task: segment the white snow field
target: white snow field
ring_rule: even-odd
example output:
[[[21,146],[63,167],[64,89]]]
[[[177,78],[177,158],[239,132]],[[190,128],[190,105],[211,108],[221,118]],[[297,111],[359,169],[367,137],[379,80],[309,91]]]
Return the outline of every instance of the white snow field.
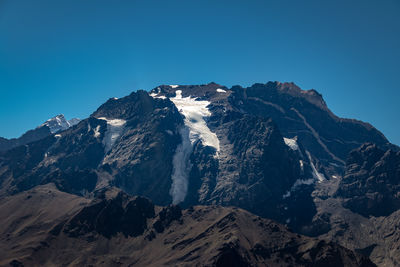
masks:
[[[211,132],[211,131],[208,127],[204,118],[211,116],[211,112],[209,111],[207,107],[210,103],[209,101],[198,101],[194,98],[188,97],[183,98],[181,89],[176,91],[176,96],[169,99],[175,104],[175,105],[179,111],[185,118],[184,123],[189,129],[189,137],[192,144],[193,144],[200,139],[204,146],[209,146],[213,147],[218,151],[220,150],[219,141],[215,133]]]

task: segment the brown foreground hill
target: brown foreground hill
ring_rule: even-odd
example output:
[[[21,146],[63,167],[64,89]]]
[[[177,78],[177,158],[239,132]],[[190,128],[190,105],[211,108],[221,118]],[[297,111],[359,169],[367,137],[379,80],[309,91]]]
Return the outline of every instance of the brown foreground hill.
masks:
[[[227,208],[216,206],[196,206],[182,211],[178,206],[159,207],[154,205],[148,199],[141,197],[131,197],[116,189],[100,193],[92,200],[58,191],[51,183],[2,199],[0,206],[0,266],[375,266],[369,259],[339,245],[293,233],[284,226],[270,220],[261,218],[238,208]]]

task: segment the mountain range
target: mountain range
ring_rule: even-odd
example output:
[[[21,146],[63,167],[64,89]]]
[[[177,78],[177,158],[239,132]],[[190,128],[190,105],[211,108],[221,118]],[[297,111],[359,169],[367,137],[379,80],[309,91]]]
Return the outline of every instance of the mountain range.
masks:
[[[17,139],[0,139],[0,220],[4,226],[0,244],[4,249],[0,264],[51,265],[112,265],[265,266],[393,266],[400,264],[400,149],[370,124],[356,120],[339,118],[330,111],[322,96],[316,90],[303,90],[292,83],[269,82],[248,87],[234,86],[230,88],[214,83],[202,85],[162,85],[148,92],[140,90],[120,99],[110,98],[86,119],[67,121],[61,114]]]
[[[30,130],[25,133],[19,138],[8,139],[0,137],[0,152],[8,150],[18,146],[28,144],[32,142],[37,141],[51,134],[57,133],[57,132],[65,130],[79,123],[81,119],[75,118],[70,120],[66,120],[63,114],[60,114],[48,120],[44,123],[36,128],[37,129]]]

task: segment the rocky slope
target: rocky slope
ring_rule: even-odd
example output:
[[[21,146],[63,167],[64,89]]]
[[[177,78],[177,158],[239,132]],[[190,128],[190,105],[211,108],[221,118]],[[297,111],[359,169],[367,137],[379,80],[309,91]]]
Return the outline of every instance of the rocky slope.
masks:
[[[367,258],[335,244],[291,233],[287,228],[272,221],[255,216],[241,209],[210,206],[196,206],[182,211],[178,206],[156,207],[148,199],[140,197],[131,197],[117,190],[109,190],[98,194],[98,198],[90,202],[84,198],[60,192],[53,185],[45,185],[4,199],[0,206],[0,218],[2,225],[0,243],[0,265],[23,266],[48,266],[52,265],[89,266],[228,266],[375,266]],[[30,208],[12,210],[21,206]],[[65,209],[59,209],[61,204]]]

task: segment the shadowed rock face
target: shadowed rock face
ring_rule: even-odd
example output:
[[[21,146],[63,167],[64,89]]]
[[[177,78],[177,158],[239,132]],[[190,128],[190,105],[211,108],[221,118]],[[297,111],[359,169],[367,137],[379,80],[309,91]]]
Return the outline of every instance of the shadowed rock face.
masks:
[[[158,204],[169,204],[171,200],[169,192],[173,153],[180,140],[180,136],[177,130],[183,122],[182,117],[170,101],[152,98],[145,91],[140,91],[118,101],[112,99],[108,101],[97,110],[92,117],[83,121],[76,126],[63,132],[24,146],[15,148],[0,155],[0,165],[3,169],[0,175],[0,180],[3,184],[0,190],[6,193],[16,193],[33,187],[39,184],[54,182],[58,188],[64,191],[82,195],[92,192],[96,187],[101,188],[116,185],[129,193],[142,195],[153,198]],[[105,151],[105,141],[109,127],[103,118],[126,120],[126,125],[110,151]],[[148,179],[141,179],[144,175]]]
[[[51,135],[39,141],[22,146],[17,147],[6,152],[1,156],[0,165],[3,169],[0,180],[4,183],[1,190],[12,194],[26,190],[38,185],[53,182],[63,191],[79,194],[83,194],[94,190],[98,179],[95,169],[103,158],[104,150],[101,139],[93,134],[94,129],[103,127],[105,129],[105,122],[91,118],[79,124],[75,127],[56,135]]]
[[[159,233],[163,232],[173,221],[178,220],[181,218],[182,214],[181,208],[175,205],[171,205],[165,208],[164,208],[160,211],[158,215],[158,219],[156,221],[153,225],[153,228]]]
[[[117,190],[106,191],[90,203],[83,198],[63,193],[51,186],[46,185],[16,195],[5,200],[0,206],[0,214],[2,225],[0,243],[1,252],[0,265],[13,264],[23,266],[85,265],[110,266],[117,264],[125,266],[174,266],[178,265],[193,266],[374,266],[367,258],[335,244],[314,239],[292,233],[286,227],[267,219],[263,219],[240,209],[211,206],[198,206],[182,211],[178,206],[156,207],[147,199],[140,197],[131,197]],[[30,209],[21,210],[14,212],[8,208],[23,204],[29,205]],[[57,207],[64,204],[67,209],[63,211]],[[41,211],[42,216],[36,216],[35,210]],[[11,242],[17,245],[13,248],[7,246]],[[20,226],[25,226],[22,232]],[[163,226],[162,232],[158,227]],[[52,222],[51,217],[57,219]],[[79,208],[79,203],[84,206]]]
[[[50,129],[50,128],[46,126],[43,126],[36,129],[28,131],[20,137],[19,138],[7,139],[0,137],[0,152],[6,151],[15,147],[23,145],[40,140],[50,135],[51,134]]]
[[[347,164],[346,172],[341,182],[337,191],[336,196],[346,198],[344,206],[350,209],[354,212],[367,216],[371,215],[376,216],[386,216],[399,209],[400,209],[400,152],[395,152],[391,150],[384,151],[373,144],[366,144],[351,152]]]
[[[232,88],[233,92],[231,99],[232,103],[248,113],[271,118],[278,126],[283,136],[288,137],[297,136],[299,141],[309,152],[329,169],[329,163],[334,163],[343,166],[349,152],[366,142],[372,142],[381,145],[389,145],[388,140],[377,130],[370,125],[356,120],[344,119],[335,116],[328,108],[325,102],[320,94],[314,90],[303,91],[293,83],[268,82],[267,84],[255,84],[251,87],[245,88],[238,86]]]
[[[125,236],[137,236],[143,234],[143,233],[147,227],[147,219],[154,217],[154,206],[148,199],[141,197],[132,198],[121,192],[119,192],[116,196],[110,199],[106,199],[98,200],[98,202],[82,209],[80,212],[67,222],[63,228],[63,232],[72,237],[82,236],[90,232],[96,232],[108,238],[110,238],[118,233],[121,233]],[[56,228],[53,233],[57,234]]]
[[[148,197],[158,204],[163,205],[168,205],[171,201],[170,193],[173,156],[176,148],[181,141],[181,137],[178,130],[183,124],[183,119],[171,101],[160,99],[155,99],[149,96],[147,92],[143,91],[139,91],[124,98],[116,100],[110,100],[100,107],[92,116],[97,118],[104,117],[111,119],[121,119],[126,120],[125,127],[121,135],[112,148],[104,157],[100,165],[102,169],[99,175],[105,180],[109,180],[109,184],[114,185],[133,195],[142,195]]]
[[[222,114],[216,112],[209,122],[212,130],[220,137],[221,150],[218,154],[218,158],[213,157],[203,148],[196,146],[192,157],[193,167],[190,177],[191,185],[190,197],[185,204],[219,204],[229,206],[238,206],[262,216],[275,219],[281,222],[287,221],[286,211],[288,202],[294,201],[294,198],[288,198],[283,200],[283,196],[291,189],[296,180],[308,178],[311,174],[307,168],[305,173],[301,172],[298,155],[285,144],[279,130],[271,120],[263,118],[231,111],[227,111]],[[312,201],[308,201],[309,221],[315,212]],[[291,215],[294,221],[297,216],[294,211]],[[188,202],[197,196],[197,201]],[[299,225],[304,222],[298,221]]]

